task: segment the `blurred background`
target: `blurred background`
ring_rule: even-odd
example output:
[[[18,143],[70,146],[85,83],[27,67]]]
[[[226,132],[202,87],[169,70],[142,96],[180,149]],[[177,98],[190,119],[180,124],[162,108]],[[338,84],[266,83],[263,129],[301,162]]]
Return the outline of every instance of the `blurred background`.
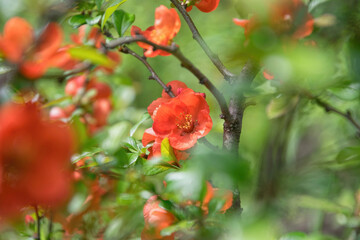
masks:
[[[319,102],[330,105],[346,115],[349,110],[353,118],[360,123],[360,3],[355,0],[307,0],[302,2],[314,20],[314,29],[310,36],[295,41],[273,30],[266,24],[249,37],[245,37],[243,28],[233,23],[233,18],[250,19],[253,15],[265,20],[269,17],[270,1],[221,0],[218,8],[210,13],[203,13],[194,8],[190,14],[204,39],[229,70],[238,74],[250,56],[259,59],[261,69],[251,85],[237,88],[238,94],[245,94],[249,106],[245,112],[238,158],[222,152],[223,121],[216,100],[206,88],[172,56],[147,59],[163,81],[181,80],[197,92],[205,92],[214,126],[206,139],[219,149],[211,150],[200,144],[191,152],[191,159],[185,161],[180,171],[168,171],[155,176],[144,176],[136,166],[129,168],[117,168],[121,179],[115,180],[115,191],[103,197],[102,208],[113,208],[111,214],[99,211],[86,213],[82,227],[89,230],[86,235],[76,234],[70,239],[96,239],[98,231],[105,231],[104,239],[140,239],[140,233],[143,226],[142,207],[147,198],[154,194],[165,196],[177,203],[188,197],[195,200],[201,198],[205,180],[210,180],[215,187],[231,189],[239,185],[243,213],[229,211],[223,215],[209,213],[205,226],[195,230],[184,224],[173,230],[183,232],[182,239],[244,239],[248,240],[273,239],[289,240],[306,239],[360,239],[360,194],[359,187],[360,157],[359,130],[345,117],[331,111]],[[84,145],[84,152],[96,146],[100,148],[112,158],[116,159],[119,150],[127,140],[130,130],[141,118],[150,103],[161,96],[162,88],[149,78],[149,72],[138,60],[129,55],[121,54],[122,62],[112,75],[98,74],[98,79],[109,84],[112,88],[113,109],[107,126]],[[6,21],[13,16],[20,16],[26,19],[39,31],[49,19],[56,18],[64,30],[65,42],[70,42],[70,34],[78,32],[68,23],[70,15],[79,14],[79,7],[66,12],[65,2],[53,0],[0,0],[0,28],[1,32]],[[182,28],[174,40],[182,51],[217,87],[228,100],[234,92],[194,40],[188,27],[181,17]],[[170,6],[170,2],[161,0],[129,0],[119,8],[136,16],[134,24],[143,30],[154,24],[154,11],[160,5]],[[33,83],[49,103],[64,96],[64,84],[46,77]],[[79,212],[88,191],[84,184],[79,184],[66,210],[71,213]],[[0,239],[30,239],[25,233],[32,232],[20,222],[15,230],[7,226],[0,235]],[[152,126],[152,120],[147,120],[134,132],[133,139],[141,140],[144,130]],[[203,218],[187,208],[184,221]],[[12,88],[2,89],[1,99],[4,103],[11,96]],[[141,54],[142,49],[132,43],[129,48]],[[263,69],[275,77],[271,81],[264,77]],[[166,190],[161,183],[164,179],[170,181]],[[76,3],[81,5],[91,2],[83,0]],[[170,183],[176,177],[177,183]]]

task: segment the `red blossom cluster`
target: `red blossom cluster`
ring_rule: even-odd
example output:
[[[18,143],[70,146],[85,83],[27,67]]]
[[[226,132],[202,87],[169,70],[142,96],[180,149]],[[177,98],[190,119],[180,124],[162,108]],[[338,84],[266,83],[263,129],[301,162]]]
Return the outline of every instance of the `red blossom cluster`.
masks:
[[[170,144],[174,149],[175,154],[179,160],[187,157],[187,154],[181,151],[187,150],[195,145],[198,139],[208,134],[212,127],[212,120],[209,114],[210,110],[203,93],[196,93],[182,82],[178,81],[172,81],[167,84],[176,97],[172,98],[163,90],[162,97],[157,99],[150,104],[148,108],[148,111],[154,122],[153,127],[146,130],[143,136],[142,142],[144,146],[148,145],[150,143],[154,143],[150,151],[149,159],[153,156],[157,156],[161,155],[161,143],[164,138],[168,138]]]
[[[68,126],[60,122],[55,122],[47,120],[41,110],[34,104],[8,104],[1,107],[0,112],[0,217],[10,217],[19,213],[20,209],[27,206],[42,205],[48,207],[55,207],[63,203],[68,198],[71,191],[71,179],[72,172],[70,166],[70,158],[74,150],[74,142],[72,133]]]
[[[147,201],[143,209],[143,213],[145,222],[145,226],[142,232],[141,236],[141,240],[171,240],[175,239],[176,232],[169,236],[162,236],[161,233],[162,230],[174,224],[178,221],[174,214],[160,206],[161,201],[159,200],[157,196],[151,196]],[[202,201],[197,202],[189,201],[183,204],[184,206],[189,205],[194,205],[200,207],[204,215],[207,215],[209,211],[208,207],[211,200],[216,197],[220,198],[224,200],[224,204],[220,210],[220,213],[225,213],[232,205],[232,201],[233,195],[230,190],[224,190],[213,188],[211,184],[207,181],[207,186],[206,193]]]
[[[2,37],[0,34],[0,56],[3,55],[10,63],[18,64],[21,74],[30,79],[36,79],[42,76],[48,68],[55,67],[62,67],[69,58],[68,56],[59,50],[62,42],[63,33],[60,27],[57,23],[49,23],[45,28],[41,35],[37,38],[31,25],[25,20],[19,17],[15,17],[6,22]]]
[[[179,31],[181,26],[181,22],[179,17],[175,9],[169,9],[163,5],[159,6],[161,7],[156,8],[155,15],[155,22],[153,26],[151,26],[144,31],[143,31],[138,27],[134,25],[131,29],[131,35],[134,36],[139,35],[143,35],[147,39],[152,42],[159,45],[164,45],[166,46],[171,44],[172,40],[176,35]],[[151,46],[145,43],[138,42],[138,45],[145,50],[144,55],[147,57],[154,57],[158,55],[165,56],[169,56],[171,53],[158,49],[154,50],[153,46]]]

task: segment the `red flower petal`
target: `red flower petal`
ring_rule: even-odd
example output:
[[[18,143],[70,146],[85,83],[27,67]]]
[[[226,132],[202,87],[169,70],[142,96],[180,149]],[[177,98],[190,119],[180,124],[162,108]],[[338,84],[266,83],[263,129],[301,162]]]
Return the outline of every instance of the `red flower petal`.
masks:
[[[18,17],[14,17],[7,21],[4,27],[4,32],[3,36],[0,41],[0,52],[2,52],[9,61],[17,63],[21,61],[24,53],[30,46],[34,39],[32,26],[24,19]]]
[[[220,1],[221,0],[201,0],[201,1],[195,4],[195,5],[199,10],[203,12],[207,12],[207,13],[212,11],[216,9]]]

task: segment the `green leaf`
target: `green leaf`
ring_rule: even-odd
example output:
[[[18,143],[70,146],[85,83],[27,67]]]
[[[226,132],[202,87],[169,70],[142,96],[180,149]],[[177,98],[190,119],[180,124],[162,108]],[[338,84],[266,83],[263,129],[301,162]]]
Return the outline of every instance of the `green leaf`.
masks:
[[[132,137],[133,135],[141,124],[147,120],[150,119],[150,115],[146,112],[147,113],[144,113],[142,117],[138,123],[133,126],[130,130],[130,136]]]
[[[84,144],[86,142],[87,138],[87,131],[85,126],[84,123],[82,123],[79,116],[74,116],[72,119],[71,124],[72,128],[76,131],[75,132],[77,138],[77,142],[78,142],[80,146]]]
[[[101,152],[103,152],[103,150],[99,148],[95,148],[90,151],[87,151],[81,154],[74,157],[71,161],[73,164],[86,157],[92,157],[97,154]]]
[[[46,108],[51,106],[56,105],[66,100],[68,100],[72,98],[69,96],[65,96],[63,97],[62,97],[58,99],[51,101],[43,105],[42,108]]]
[[[134,14],[130,14],[122,10],[116,10],[113,15],[113,20],[115,27],[115,28],[121,38],[123,36],[125,32],[131,25],[135,20],[135,16]]]
[[[150,176],[158,174],[166,171],[170,169],[180,169],[176,166],[175,166],[163,161],[162,159],[157,159],[153,158],[150,160],[144,160],[143,170],[143,174],[146,175]]]
[[[340,151],[336,158],[336,161],[340,163],[352,161],[359,161],[360,163],[360,147],[347,147]]]
[[[101,15],[97,15],[99,16],[91,17],[86,18],[86,22],[87,24],[92,26],[98,24],[101,19],[102,16]]]
[[[172,225],[169,227],[165,228],[160,232],[162,236],[169,236],[174,233],[181,230],[190,230],[194,225],[195,221],[180,221],[179,223]]]
[[[173,149],[170,144],[168,138],[164,138],[162,141],[161,146],[161,154],[163,158],[166,162],[177,162],[177,160],[174,153]]]
[[[71,56],[76,59],[86,61],[84,60],[89,61],[94,64],[101,65],[106,67],[110,67],[113,66],[113,62],[106,56],[100,53],[97,49],[85,46],[81,46],[83,47],[77,47],[69,49],[68,51]]]
[[[73,28],[77,28],[86,23],[86,19],[89,17],[84,15],[80,14],[79,15],[75,15],[69,18],[68,22]]]
[[[110,7],[107,7],[103,16],[102,22],[101,24],[101,28],[102,30],[111,15],[116,11],[118,7],[127,1],[128,0],[121,0],[123,1],[119,2],[119,0],[117,1],[113,1],[113,4],[110,5]],[[118,1],[119,3],[117,3]]]
[[[278,118],[279,117],[284,115],[289,111],[295,107],[299,100],[299,96],[298,95],[294,96],[285,96],[281,95],[271,100],[266,109],[267,115],[270,119]]]

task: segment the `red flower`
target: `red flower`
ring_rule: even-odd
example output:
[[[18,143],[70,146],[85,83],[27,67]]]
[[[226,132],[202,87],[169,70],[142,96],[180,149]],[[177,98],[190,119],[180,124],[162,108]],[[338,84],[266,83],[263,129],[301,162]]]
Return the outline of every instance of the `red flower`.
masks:
[[[163,138],[155,134],[153,128],[147,128],[143,134],[142,143],[144,147],[151,143],[153,143],[152,147],[151,147],[147,150],[151,151],[147,157],[149,160],[153,157],[160,157],[161,155],[161,145]],[[174,153],[177,160],[185,160],[189,157],[189,153],[175,149],[174,148]]]
[[[307,7],[301,1],[297,0],[278,0],[276,3],[271,5],[269,9],[270,10],[268,23],[275,33],[289,35],[294,39],[300,39],[305,37],[311,34],[313,30],[314,21],[311,15],[307,11]],[[244,28],[245,30],[245,36],[248,37],[255,29],[261,25],[260,21],[255,16],[248,20],[240,19],[233,19],[234,23]]]
[[[167,94],[165,90],[163,90],[162,93],[162,97],[157,99],[151,103],[147,109],[150,115],[153,116],[154,113],[162,103],[165,103],[171,100],[171,97]],[[188,88],[186,84],[182,82],[177,80],[174,80],[165,85],[168,87],[170,86],[171,87],[171,91],[173,92],[175,96],[178,96],[182,90]]]
[[[143,35],[146,39],[159,45],[170,45],[172,40],[180,30],[181,22],[179,17],[175,9],[169,9],[162,5],[156,9],[155,14],[155,24],[144,31],[142,31],[139,27],[135,26],[131,27],[131,35],[134,36],[139,35]],[[139,46],[146,50],[144,54],[147,57],[154,57],[158,55],[165,56],[172,55],[162,50],[154,50],[152,46],[144,43],[138,42]]]
[[[208,214],[208,206],[211,200],[215,197],[217,197],[223,199],[225,202],[223,206],[220,210],[221,213],[223,213],[232,206],[233,197],[233,193],[229,190],[225,190],[216,188],[213,188],[211,184],[208,181],[207,183],[207,190],[206,194],[204,198],[201,206],[203,211],[206,213],[204,214]]]
[[[141,240],[174,240],[174,234],[164,237],[160,235],[161,230],[168,227],[172,225],[176,220],[175,216],[170,212],[164,209],[159,206],[160,202],[157,198],[157,196],[151,196],[147,201],[144,207],[143,212],[145,222],[145,226],[141,234]]]
[[[221,0],[197,0],[196,2],[195,0],[195,5],[200,11],[208,13],[209,12],[213,11],[217,8],[220,1]],[[187,8],[187,11],[190,11],[192,8],[192,6],[191,6]]]
[[[29,23],[25,20],[18,17],[13,17],[5,24],[3,36],[0,39],[0,51],[5,57],[9,61],[20,65],[20,72],[26,77],[30,79],[35,79],[41,77],[49,67],[57,67],[65,56],[63,55],[58,55],[58,51],[62,41],[63,34],[61,28],[55,23],[50,23],[43,32],[39,39],[35,41],[33,30]]]
[[[69,196],[71,188],[71,179],[70,158],[74,148],[72,134],[67,126],[59,122],[50,122],[43,119],[39,108],[32,104],[22,105],[9,104],[0,108],[0,216],[4,216],[15,215],[22,208],[29,205],[44,205],[54,207],[64,202]]]
[[[155,114],[153,114],[153,118],[154,122],[153,127],[154,132],[159,136],[164,138],[168,136],[171,147],[180,150],[185,150],[194,146],[198,139],[208,134],[212,127],[212,121],[209,112],[209,107],[204,97],[200,93],[196,93],[191,89],[188,88],[181,91],[177,97],[170,99],[170,101],[163,103],[159,106]]]

